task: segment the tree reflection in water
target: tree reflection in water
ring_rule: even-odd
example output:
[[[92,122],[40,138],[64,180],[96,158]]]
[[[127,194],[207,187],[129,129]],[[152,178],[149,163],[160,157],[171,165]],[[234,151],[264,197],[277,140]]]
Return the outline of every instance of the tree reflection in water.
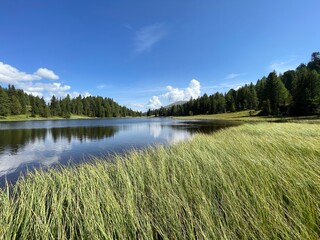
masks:
[[[73,140],[78,140],[81,142],[88,140],[99,140],[112,137],[117,133],[118,129],[117,127],[109,126],[104,127],[71,127],[61,128],[39,129],[18,129],[4,130],[0,130],[0,152],[7,150],[10,154],[14,155],[18,153],[19,149],[23,148],[28,144],[32,144],[38,141],[45,141],[46,137],[52,136],[53,142],[57,144],[57,141],[65,140],[66,139],[69,143]]]

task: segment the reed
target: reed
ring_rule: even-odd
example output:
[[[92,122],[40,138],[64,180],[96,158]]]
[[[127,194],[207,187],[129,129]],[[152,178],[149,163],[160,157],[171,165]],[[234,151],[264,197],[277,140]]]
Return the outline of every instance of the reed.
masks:
[[[245,125],[220,131],[212,135],[198,135],[189,141],[176,144],[169,147],[160,146],[140,151],[132,151],[124,156],[116,156],[113,162],[97,159],[93,163],[64,168],[60,170],[36,171],[19,180],[16,185],[0,190],[0,239],[7,239],[320,239],[320,125],[315,124],[273,123],[262,124]]]

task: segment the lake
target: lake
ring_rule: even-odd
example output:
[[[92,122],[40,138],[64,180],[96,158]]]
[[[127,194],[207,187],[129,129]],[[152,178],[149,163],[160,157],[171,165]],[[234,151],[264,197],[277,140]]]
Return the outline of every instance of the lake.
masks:
[[[159,144],[167,145],[189,139],[194,133],[211,133],[220,129],[237,125],[240,123],[220,121],[187,121],[168,118],[122,118],[118,119],[65,120],[30,121],[14,122],[0,122],[0,186],[4,186],[5,179],[12,183],[16,181],[20,175],[35,168],[44,168],[58,164],[76,164],[92,160],[92,157],[107,157],[115,153],[122,154],[133,148],[138,149]]]

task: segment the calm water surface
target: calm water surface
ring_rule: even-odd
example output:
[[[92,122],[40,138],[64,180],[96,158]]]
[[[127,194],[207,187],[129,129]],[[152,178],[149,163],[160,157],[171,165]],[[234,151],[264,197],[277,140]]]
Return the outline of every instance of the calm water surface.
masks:
[[[3,186],[6,178],[10,182],[14,183],[20,175],[35,168],[44,168],[58,164],[68,164],[71,162],[75,164],[88,161],[94,156],[101,157],[116,153],[123,153],[133,148],[138,149],[152,145],[159,144],[167,145],[188,139],[195,133],[199,132],[206,133],[210,133],[219,129],[237,125],[238,123],[225,122],[219,121],[184,121],[166,118],[128,118],[124,119],[105,119],[83,120],[28,121],[20,122],[0,122],[0,186]]]

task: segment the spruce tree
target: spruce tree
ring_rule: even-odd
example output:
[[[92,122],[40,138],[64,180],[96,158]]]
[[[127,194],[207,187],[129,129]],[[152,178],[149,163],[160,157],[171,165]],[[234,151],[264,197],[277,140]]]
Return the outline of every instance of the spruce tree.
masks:
[[[13,115],[17,115],[21,114],[22,108],[22,107],[17,97],[13,95],[11,98],[11,114]]]
[[[7,92],[5,90],[1,88],[1,85],[0,87],[0,116],[6,116],[10,114],[10,109],[9,98]]]

